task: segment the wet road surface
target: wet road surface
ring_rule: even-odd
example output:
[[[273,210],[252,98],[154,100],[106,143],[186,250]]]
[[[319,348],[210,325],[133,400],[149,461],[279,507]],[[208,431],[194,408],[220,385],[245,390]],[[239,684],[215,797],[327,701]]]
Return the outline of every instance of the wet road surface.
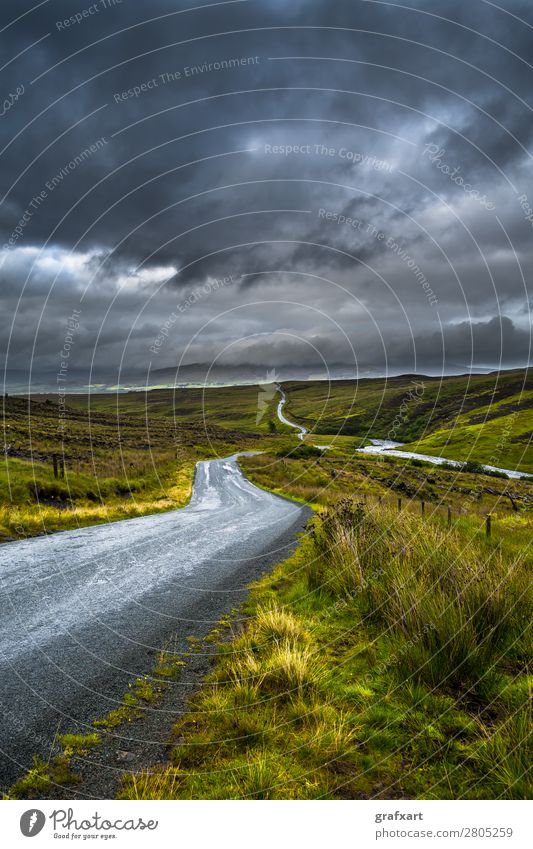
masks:
[[[198,463],[190,505],[179,510],[0,545],[0,751],[0,782],[4,788],[30,766],[32,754],[47,755],[55,733],[71,730],[72,720],[87,722],[117,707],[131,678],[150,671],[156,653],[173,634],[180,649],[187,648],[186,636],[205,636],[223,614],[244,599],[246,585],[292,552],[297,534],[310,514],[308,509],[255,487],[242,473],[234,457]]]

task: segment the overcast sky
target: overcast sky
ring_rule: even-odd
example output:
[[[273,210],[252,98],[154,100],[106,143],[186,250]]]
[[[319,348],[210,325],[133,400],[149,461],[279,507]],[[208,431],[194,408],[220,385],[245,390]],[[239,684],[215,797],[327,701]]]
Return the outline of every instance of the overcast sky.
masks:
[[[99,0],[91,5],[87,0],[2,0],[1,51],[0,363],[12,371],[54,374],[61,365],[67,335],[70,374],[93,362],[97,372],[140,371],[191,362],[267,369],[300,366],[312,373],[350,369],[361,375],[526,365],[530,357],[530,285],[533,251],[533,9],[529,0],[407,0],[403,3],[354,0],[248,0],[206,3],[195,0]]]

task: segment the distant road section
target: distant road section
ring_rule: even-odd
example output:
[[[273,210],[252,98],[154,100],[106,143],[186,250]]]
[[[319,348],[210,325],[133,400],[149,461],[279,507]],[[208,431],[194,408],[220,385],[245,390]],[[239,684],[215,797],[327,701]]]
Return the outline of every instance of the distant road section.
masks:
[[[371,454],[382,454],[404,458],[416,459],[438,465],[442,465],[447,464],[459,469],[463,467],[463,462],[454,460],[450,460],[438,455],[428,455],[407,451],[401,450],[402,443],[397,442],[390,440],[371,439],[371,445],[356,450],[362,453]],[[490,465],[480,464],[486,471],[498,472],[506,474],[510,478],[517,479],[533,477],[533,475],[523,472],[501,468]]]
[[[286,403],[286,396],[284,391],[280,385],[277,386],[281,396],[277,409],[278,419],[284,424],[297,430],[298,434],[297,435],[299,439],[303,440],[304,436],[308,432],[306,428],[290,421],[284,416],[283,409]]]
[[[258,488],[243,476],[235,457],[198,463],[190,505],[180,510],[0,545],[0,706],[2,721],[0,728],[0,780],[4,788],[30,766],[32,754],[48,755],[55,733],[69,729],[73,719],[85,721],[116,708],[132,676],[150,671],[154,656],[171,634],[177,636],[177,645],[185,648],[187,635],[205,635],[225,612],[244,598],[246,585],[273,564],[287,557],[311,510]]]

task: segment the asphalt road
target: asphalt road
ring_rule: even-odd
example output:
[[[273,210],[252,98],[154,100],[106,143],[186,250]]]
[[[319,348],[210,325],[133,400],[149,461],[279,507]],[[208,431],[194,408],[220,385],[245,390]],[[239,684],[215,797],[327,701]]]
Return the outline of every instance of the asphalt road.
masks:
[[[371,439],[371,445],[356,449],[359,453],[374,454],[382,454],[404,458],[408,458],[417,459],[437,465],[450,465],[460,470],[463,466],[463,461],[450,460],[439,455],[427,455],[414,452],[400,450],[403,443],[396,442],[391,440]],[[479,465],[489,472],[498,472],[506,474],[509,478],[516,479],[525,479],[533,477],[531,474],[524,472],[502,468],[480,463]]]
[[[306,428],[291,421],[286,418],[283,412],[284,407],[286,403],[286,395],[282,387],[278,385],[278,391],[280,392],[281,396],[277,409],[277,414],[279,419],[282,423],[295,429],[298,431],[297,435],[300,440],[302,440],[307,432]]]
[[[223,614],[244,599],[246,585],[289,554],[310,510],[257,488],[243,476],[234,457],[198,463],[191,504],[180,510],[0,545],[0,751],[0,784],[5,788],[30,765],[32,754],[47,755],[55,733],[70,730],[74,720],[83,723],[116,708],[131,678],[150,671],[156,653],[173,634],[179,648],[185,648],[187,635],[205,636]]]

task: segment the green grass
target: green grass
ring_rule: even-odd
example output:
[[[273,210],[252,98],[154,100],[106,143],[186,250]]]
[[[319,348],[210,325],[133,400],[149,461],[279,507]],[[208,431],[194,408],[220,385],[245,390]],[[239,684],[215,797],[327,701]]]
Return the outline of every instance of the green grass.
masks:
[[[449,530],[429,521],[421,528],[420,518],[379,504],[367,509],[362,503],[344,501],[315,520],[314,534],[307,537],[295,555],[255,586],[246,609],[249,616],[246,629],[219,647],[219,657],[205,686],[192,700],[190,713],[175,725],[171,762],[152,771],[126,775],[120,798],[230,799],[387,798],[529,798],[531,791],[531,677],[526,674],[530,654],[532,585],[523,547],[520,555],[463,527]],[[531,534],[531,521],[522,517],[526,532]]]
[[[421,440],[405,445],[406,450],[432,455],[439,455],[453,459],[467,461],[473,458],[494,466],[515,469],[533,473],[533,452],[529,438],[523,438],[533,433],[533,408],[522,410],[516,413],[470,424],[470,417],[459,416],[449,428],[440,428]]]
[[[33,767],[24,774],[10,789],[5,798],[11,799],[26,798],[32,798],[36,795],[43,796],[52,792],[59,786],[77,784],[80,780],[79,775],[71,769],[73,757],[82,758],[88,755],[91,749],[98,745],[102,738],[96,733],[88,734],[67,734],[59,736],[57,743],[60,750],[59,754],[50,755],[48,762],[38,757],[33,758]]]
[[[193,457],[159,463],[158,473],[137,473],[131,470],[127,478],[109,477],[68,470],[64,479],[56,480],[48,464],[10,458],[5,458],[0,469],[0,540],[18,539],[46,532],[71,529],[98,523],[119,520],[181,507],[185,505],[190,497],[195,462]]]
[[[302,459],[300,449],[293,441],[292,449],[274,452],[268,449],[261,455],[241,458],[240,463],[247,476],[259,486],[318,507],[332,504],[348,495],[373,498],[381,497],[395,505],[400,496],[404,507],[420,514],[420,502],[425,501],[429,513],[436,511],[446,516],[448,504],[453,508],[454,520],[466,514],[473,514],[479,523],[489,511],[499,520],[530,509],[533,504],[532,483],[525,480],[513,480],[446,468],[414,460],[358,454],[354,449],[349,453],[344,444],[338,452],[336,447],[317,456]]]

